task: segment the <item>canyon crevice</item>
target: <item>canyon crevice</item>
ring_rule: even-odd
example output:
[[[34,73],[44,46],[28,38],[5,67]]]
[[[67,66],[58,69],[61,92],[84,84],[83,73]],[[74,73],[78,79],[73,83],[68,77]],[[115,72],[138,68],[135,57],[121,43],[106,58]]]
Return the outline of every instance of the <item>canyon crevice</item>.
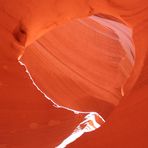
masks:
[[[147,140],[148,136],[148,121],[147,117],[148,107],[148,92],[148,57],[147,53],[148,47],[148,2],[145,0],[128,1],[106,0],[42,0],[0,0],[0,98],[0,148],[51,148],[57,146],[73,132],[78,125],[84,121],[87,112],[96,112],[101,116],[95,116],[96,120],[101,127],[92,132],[85,134],[66,147],[78,148],[81,147],[106,148],[110,147],[117,148],[127,148],[131,147],[138,148],[146,148],[148,144]],[[75,114],[71,110],[81,111]],[[103,117],[106,121],[104,124]]]

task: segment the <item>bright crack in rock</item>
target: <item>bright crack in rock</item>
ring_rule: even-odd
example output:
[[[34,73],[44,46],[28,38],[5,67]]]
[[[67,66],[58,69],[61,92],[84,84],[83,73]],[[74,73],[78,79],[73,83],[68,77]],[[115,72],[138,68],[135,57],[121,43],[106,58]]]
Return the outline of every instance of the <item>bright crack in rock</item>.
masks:
[[[101,118],[104,123],[105,121],[98,113],[93,112],[89,113],[89,114],[85,116],[85,120],[79,124],[71,135],[67,138],[59,145],[55,148],[62,148],[67,147],[65,146],[71,143],[81,136],[85,133],[93,131],[100,127],[101,125],[98,123],[97,122],[95,118],[97,116]],[[84,128],[80,127],[83,126],[84,126]]]
[[[99,118],[102,122],[106,122],[105,121],[98,113],[94,112],[85,112],[73,110],[69,108],[62,106],[61,106],[57,104],[50,98],[37,86],[28,70],[25,64],[19,59],[21,59],[19,56],[18,61],[20,64],[20,65],[25,67],[26,72],[28,75],[33,84],[37,89],[37,90],[41,92],[45,97],[46,98],[51,101],[56,108],[61,108],[71,111],[76,114],[87,114],[84,119],[86,119],[80,123],[75,129],[72,134],[68,137],[60,144],[55,148],[63,148],[67,146],[69,144],[73,142],[78,138],[84,134],[85,133],[93,131],[101,126],[97,121],[96,118]]]
[[[132,65],[134,65],[134,56],[135,58],[134,46],[132,40],[132,30],[123,24],[114,21],[99,17],[95,16],[90,16],[88,22],[82,19],[76,20],[81,24],[82,24],[95,32],[104,36],[107,38],[118,41],[122,47],[124,51],[127,55],[128,62]],[[64,106],[61,106],[56,103],[45,93],[40,89],[34,81],[27,67],[29,65],[25,65],[21,60],[21,57],[19,57],[18,60],[20,64],[21,65],[25,67],[26,71],[26,72],[30,78],[33,84],[37,89],[40,92],[44,95],[46,99],[50,100],[56,108],[62,108],[71,111],[76,114],[84,114],[86,115],[84,119],[75,129],[72,133],[71,135],[70,135],[58,145],[57,144],[56,148],[63,148],[74,141],[85,133],[93,131],[101,126],[105,121],[98,113],[94,112],[84,112],[76,110],[74,110]],[[107,33],[94,28],[88,23],[90,20],[102,25],[103,26],[106,28],[110,28],[117,36],[118,38],[113,37],[109,34]],[[126,72],[124,65],[121,64],[121,69],[127,78],[129,77],[129,73],[131,72]],[[124,96],[124,91],[122,85],[121,88],[121,96]],[[121,62],[122,60],[124,61],[125,60],[125,56],[123,56]]]

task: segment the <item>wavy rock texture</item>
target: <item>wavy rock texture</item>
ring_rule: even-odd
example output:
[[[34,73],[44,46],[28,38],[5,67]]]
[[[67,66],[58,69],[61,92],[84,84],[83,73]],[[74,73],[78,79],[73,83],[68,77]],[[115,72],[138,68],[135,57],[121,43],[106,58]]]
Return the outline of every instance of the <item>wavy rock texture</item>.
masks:
[[[58,104],[64,106],[68,107],[72,109],[83,111],[94,111],[99,113],[105,118],[110,112],[118,103],[122,97],[121,90],[125,82],[129,76],[131,71],[134,60],[131,53],[131,49],[135,50],[132,45],[132,41],[130,40],[131,34],[131,30],[122,25],[99,17],[94,17],[89,18],[77,20],[66,24],[59,27],[51,31],[28,47],[25,52],[22,59],[23,63],[26,65],[34,80],[37,84],[47,95],[49,97]],[[120,38],[114,29],[114,26],[120,30]],[[126,47],[122,46],[119,40],[123,40]],[[128,36],[129,37],[128,41],[123,39]],[[116,79],[112,78],[116,77]]]
[[[55,147],[68,137],[84,118],[85,114],[75,114],[68,110],[54,107],[52,102],[47,99],[33,84],[35,82],[38,87],[50,98],[57,104],[71,109],[88,112],[93,111],[98,112],[107,122],[100,128],[93,132],[86,134],[67,147],[96,147],[107,148],[107,147],[120,148],[125,147],[144,148],[148,146],[148,123],[147,114],[148,108],[147,93],[148,87],[147,78],[147,50],[148,44],[147,40],[148,36],[148,2],[145,0],[128,1],[106,0],[103,1],[99,0],[65,0],[61,1],[51,0],[0,0],[0,77],[0,148],[38,148]],[[34,81],[30,79],[24,66],[19,63],[18,59],[25,64]],[[102,124],[101,118],[97,123]]]

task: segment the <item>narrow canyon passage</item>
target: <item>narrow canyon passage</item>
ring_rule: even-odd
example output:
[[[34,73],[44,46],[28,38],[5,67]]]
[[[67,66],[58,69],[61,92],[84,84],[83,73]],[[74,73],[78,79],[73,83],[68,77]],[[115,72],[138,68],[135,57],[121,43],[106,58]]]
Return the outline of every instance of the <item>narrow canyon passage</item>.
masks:
[[[148,4],[146,0],[140,1],[121,1],[119,2],[115,0],[109,1],[94,0],[90,1],[86,0],[66,0],[62,1],[48,0],[14,0],[13,2],[9,0],[0,0],[0,78],[0,148],[42,148],[55,147],[74,132],[75,129],[80,125],[82,130],[86,124],[79,124],[86,120],[86,113],[95,112],[99,114],[92,117],[98,122],[98,126],[103,125],[93,132],[85,134],[66,147],[83,147],[84,143],[88,147],[115,147],[127,147],[144,148],[148,146],[147,139],[148,135],[147,106],[147,45],[148,26],[147,24],[148,12],[147,8]],[[96,128],[93,121],[89,119],[88,123]],[[69,110],[81,111],[81,113],[76,114]],[[106,120],[105,124],[102,118]]]
[[[51,31],[28,47],[25,51],[23,57],[19,60],[24,64],[25,64],[28,72],[38,89],[45,95],[47,99],[53,101],[55,105],[69,110],[72,109],[81,112],[95,112],[102,116],[102,118],[106,119],[117,105],[124,95],[123,86],[130,74],[134,63],[134,48],[132,40],[132,30],[121,23],[96,16],[92,16],[84,19],[79,19],[62,25]],[[97,123],[101,125],[103,123],[101,119]],[[116,80],[112,78],[116,76]]]

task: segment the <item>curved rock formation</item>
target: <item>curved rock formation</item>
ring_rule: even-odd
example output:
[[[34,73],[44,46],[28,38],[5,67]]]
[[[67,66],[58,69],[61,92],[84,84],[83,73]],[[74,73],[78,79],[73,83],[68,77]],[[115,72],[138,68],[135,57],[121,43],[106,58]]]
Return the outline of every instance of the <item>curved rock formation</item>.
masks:
[[[120,147],[124,147],[144,148],[148,146],[147,137],[148,139],[147,100],[147,63],[148,9],[147,10],[148,2],[145,0],[127,1],[107,0],[103,1],[99,0],[65,0],[61,1],[51,0],[0,0],[0,67],[0,74],[1,78],[0,83],[0,148],[30,148],[34,147],[38,148],[55,147],[71,134],[78,125],[84,121],[85,113],[96,112],[102,116],[107,122],[101,127],[93,132],[86,134],[74,142],[68,147],[83,147],[85,143],[87,147]],[[81,114],[76,114],[66,109],[71,109],[81,111]],[[103,119],[99,116],[95,118],[99,124],[103,123]],[[58,105],[64,108],[58,108],[52,105]],[[89,125],[94,125],[90,121]],[[23,63],[27,66],[22,67]],[[53,102],[48,100],[50,97]]]
[[[54,101],[58,104],[75,110],[84,111],[88,112],[93,111],[97,112],[105,118],[113,108],[117,105],[119,101],[122,97],[122,88],[125,82],[129,76],[134,62],[133,54],[134,48],[132,44],[131,35],[131,31],[123,25],[116,22],[111,21],[98,17],[93,16],[85,19],[76,20],[61,26],[51,31],[28,47],[25,52],[21,60],[27,67],[34,80],[44,93]],[[117,30],[121,30],[118,33]],[[116,79],[112,78],[116,77]]]

